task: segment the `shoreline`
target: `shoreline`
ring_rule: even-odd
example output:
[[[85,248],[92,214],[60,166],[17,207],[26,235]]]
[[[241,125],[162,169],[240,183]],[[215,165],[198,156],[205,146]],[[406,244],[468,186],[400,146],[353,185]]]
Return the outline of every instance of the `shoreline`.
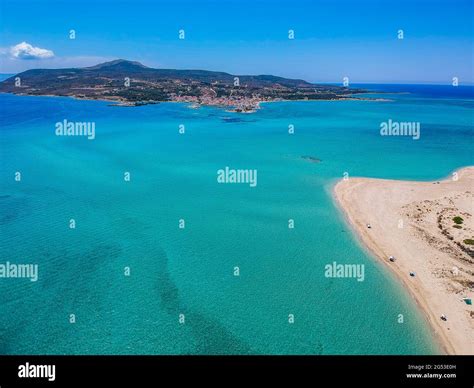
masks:
[[[409,295],[415,303],[416,307],[422,314],[423,318],[433,332],[433,336],[437,346],[443,354],[451,355],[455,354],[454,349],[451,344],[447,339],[440,335],[438,326],[432,319],[430,315],[425,301],[419,297],[418,293],[413,291],[401,272],[396,270],[392,267],[389,267],[379,251],[375,245],[368,245],[358,230],[354,221],[346,209],[342,205],[339,199],[334,195],[334,197],[337,207],[348,227],[362,249],[375,260],[384,264],[388,267],[390,272],[395,276],[395,280],[402,283],[401,286],[405,286]],[[334,194],[335,185],[333,187],[333,192]]]
[[[420,193],[416,191],[416,186],[423,186],[423,196],[433,188],[435,192],[430,196],[436,198],[440,194],[435,190],[443,186],[444,194],[452,189],[453,183],[449,177],[439,181],[405,181],[365,178],[351,178],[347,181],[340,180],[332,185],[332,196],[346,223],[361,246],[375,259],[384,263],[408,291],[430,327],[435,341],[442,352],[446,354],[474,354],[474,346],[469,344],[469,332],[474,339],[473,321],[464,314],[465,310],[470,310],[471,318],[474,318],[472,306],[451,303],[463,293],[472,298],[472,288],[456,293],[445,290],[445,284],[452,279],[440,278],[437,271],[441,265],[445,270],[452,265],[452,258],[445,258],[443,252],[437,252],[415,233],[419,225],[412,225],[411,219],[395,238],[386,238],[397,233],[393,225],[387,225],[396,223],[401,214],[394,214],[394,209],[405,211],[405,206],[412,203]],[[454,191],[462,193],[461,184],[468,188],[470,194],[474,189],[474,167],[469,166],[456,170],[462,182]],[[380,187],[387,187],[387,192],[396,193],[401,188],[405,193],[405,199],[386,200],[387,196],[380,192]],[[448,320],[450,316],[454,321],[445,322],[440,319],[440,307],[449,311]],[[418,282],[419,279],[408,276],[407,268],[414,269],[417,277],[420,272],[424,282]],[[474,265],[466,264],[467,272],[472,274]],[[433,256],[422,253],[427,251],[438,256],[435,260],[430,260]],[[397,258],[393,263],[387,259],[392,254]],[[386,202],[396,202],[395,206],[388,206]],[[433,294],[433,288],[440,292]],[[451,330],[451,323],[456,326]],[[372,191],[368,195],[363,192]],[[397,249],[397,237],[399,245]],[[443,299],[442,303],[437,299]],[[373,202],[379,200],[378,204]],[[366,227],[370,224],[371,228]],[[467,333],[468,337],[463,336]]]
[[[44,97],[69,98],[81,101],[93,101],[108,102],[111,107],[136,107],[148,105],[154,105],[166,103],[196,104],[189,109],[198,109],[202,107],[212,107],[225,110],[230,113],[237,113],[248,114],[255,113],[260,109],[262,104],[284,102],[291,102],[338,101],[357,101],[380,102],[393,102],[392,99],[379,98],[355,97],[351,96],[332,99],[297,99],[287,100],[283,99],[267,100],[258,101],[252,109],[244,110],[240,110],[231,105],[219,104],[198,103],[189,101],[151,101],[138,101],[134,102],[119,98],[91,98],[72,95],[68,95],[32,94],[28,94],[5,92],[0,92],[2,94],[6,94],[27,97]]]

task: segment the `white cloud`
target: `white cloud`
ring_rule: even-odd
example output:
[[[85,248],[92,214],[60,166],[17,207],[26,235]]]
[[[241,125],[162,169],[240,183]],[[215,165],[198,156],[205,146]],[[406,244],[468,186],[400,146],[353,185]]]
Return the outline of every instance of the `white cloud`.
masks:
[[[31,69],[40,68],[44,69],[67,68],[86,67],[117,59],[117,57],[87,56],[78,56],[64,57],[56,56],[45,61],[40,59],[28,60],[19,60],[11,56],[9,48],[7,50],[4,56],[2,56],[2,50],[0,47],[0,74],[14,74]]]
[[[34,47],[26,42],[22,42],[10,48],[10,54],[13,58],[17,59],[26,60],[45,59],[54,57],[54,53],[53,51],[37,47]]]

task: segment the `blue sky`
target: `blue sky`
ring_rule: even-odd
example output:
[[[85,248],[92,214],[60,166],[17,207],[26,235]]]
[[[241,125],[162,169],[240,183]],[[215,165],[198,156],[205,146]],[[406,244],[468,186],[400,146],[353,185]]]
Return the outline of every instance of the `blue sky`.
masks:
[[[235,74],[271,74],[304,79],[315,82],[341,82],[346,75],[352,83],[367,82],[450,83],[453,77],[458,77],[461,84],[474,82],[473,67],[473,0],[311,0],[271,1],[253,0],[229,1],[197,0],[193,1],[97,0],[44,1],[0,0],[0,73],[13,73],[32,68],[74,67],[91,65],[107,60],[121,58],[140,61],[148,66],[170,68],[194,68],[225,71]],[[177,39],[179,29],[185,29],[185,40]],[[76,40],[69,39],[70,29],[76,30]],[[294,30],[295,39],[288,39],[289,29]],[[404,40],[397,39],[398,30],[403,30]],[[29,46],[14,47],[25,41]]]

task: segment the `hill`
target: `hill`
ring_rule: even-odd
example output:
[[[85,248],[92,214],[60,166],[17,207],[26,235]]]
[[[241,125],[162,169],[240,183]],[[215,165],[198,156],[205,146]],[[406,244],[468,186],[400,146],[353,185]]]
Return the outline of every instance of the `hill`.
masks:
[[[97,99],[114,101],[129,105],[136,105],[168,101],[180,101],[206,105],[232,106],[238,111],[249,111],[258,107],[259,101],[292,100],[342,99],[362,91],[335,86],[314,84],[298,79],[290,79],[269,75],[233,75],[228,73],[202,70],[183,70],[150,68],[138,62],[119,59],[84,68],[40,69],[28,70],[7,79],[0,83],[0,92],[28,95],[43,95],[66,96],[87,99]],[[20,84],[16,83],[16,79],[20,79]]]

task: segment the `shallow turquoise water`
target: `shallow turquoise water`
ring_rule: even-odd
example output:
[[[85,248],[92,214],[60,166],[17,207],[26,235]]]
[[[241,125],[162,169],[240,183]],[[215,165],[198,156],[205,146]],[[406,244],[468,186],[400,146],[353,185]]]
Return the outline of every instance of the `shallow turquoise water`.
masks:
[[[241,115],[214,108],[189,109],[186,105],[172,103],[137,107],[110,107],[107,103],[59,98],[0,95],[1,112],[0,217],[0,262],[38,263],[40,280],[0,279],[0,354],[243,354],[431,354],[439,351],[419,310],[390,273],[360,247],[331,199],[331,185],[343,175],[425,180],[443,178],[456,168],[474,163],[472,151],[474,100],[467,98],[425,98],[413,95],[391,95],[392,102],[346,101],[322,102],[286,102],[265,104],[256,114]],[[54,136],[54,124],[62,119],[96,122],[96,140]],[[379,136],[379,124],[389,119],[421,122],[421,140]],[[216,171],[224,167],[258,169],[258,187],[216,183]],[[365,264],[365,280],[325,278],[324,266],[331,262]],[[314,164],[300,157],[307,155],[323,160]],[[22,172],[22,182],[14,182],[14,171]],[[131,172],[131,182],[123,181],[124,170]],[[180,123],[186,126],[186,135],[177,134]],[[74,218],[78,227],[69,230],[69,219]],[[131,277],[123,276],[125,266],[131,267]],[[76,314],[76,324],[69,324],[69,314]],[[288,313],[295,315],[295,324],[288,324]],[[295,219],[295,229],[288,229],[289,218]],[[293,136],[287,134],[290,123],[296,128]],[[186,229],[177,228],[181,217],[186,223]],[[233,276],[234,266],[240,267],[240,277]],[[179,314],[185,314],[185,324],[178,323]],[[404,324],[398,323],[398,314],[404,314]]]

